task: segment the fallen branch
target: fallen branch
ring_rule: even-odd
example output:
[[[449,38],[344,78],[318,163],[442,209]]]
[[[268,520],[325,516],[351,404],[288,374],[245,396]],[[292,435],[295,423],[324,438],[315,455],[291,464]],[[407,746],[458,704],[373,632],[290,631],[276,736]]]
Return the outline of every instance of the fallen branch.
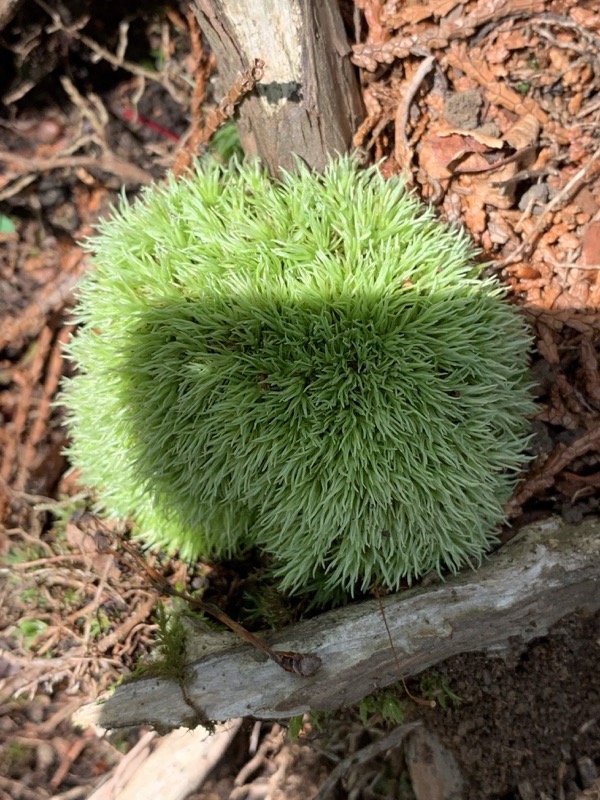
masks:
[[[411,676],[458,653],[508,647],[514,640],[524,642],[542,635],[557,621],[576,609],[600,609],[600,520],[591,517],[577,527],[554,518],[528,526],[476,571],[466,572],[445,581],[384,598],[382,603],[397,657],[397,662],[382,619],[379,600],[356,603],[290,627],[271,636],[269,644],[280,649],[317,652],[324,666],[311,678],[285,674],[273,663],[227,634],[190,633],[187,650],[197,656],[189,665],[183,693],[179,684],[163,679],[149,678],[121,685],[106,702],[86,705],[74,717],[78,725],[99,724],[108,729],[148,724],[169,728],[194,724],[196,708],[214,721],[238,717],[285,718],[316,709],[329,710],[351,705],[376,689],[394,683],[402,676]]]
[[[70,156],[57,156],[46,158],[31,156],[23,156],[8,151],[0,150],[0,163],[5,163],[15,171],[42,173],[62,169],[75,169],[79,167],[90,169],[96,168],[117,176],[123,183],[147,185],[153,181],[151,174],[137,166],[124,161],[111,154],[106,154],[99,156],[78,155]]]

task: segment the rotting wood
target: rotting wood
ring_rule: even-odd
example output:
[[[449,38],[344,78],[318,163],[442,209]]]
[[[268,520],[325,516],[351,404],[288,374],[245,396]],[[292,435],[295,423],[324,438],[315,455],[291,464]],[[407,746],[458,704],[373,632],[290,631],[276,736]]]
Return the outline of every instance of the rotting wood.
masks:
[[[350,61],[350,49],[337,3],[318,0],[271,0],[261,5],[260,12],[254,0],[194,0],[200,27],[217,58],[218,72],[224,86],[232,86],[237,75],[259,59],[265,62],[264,76],[252,95],[246,98],[239,110],[238,128],[246,156],[259,156],[271,173],[276,174],[280,169],[295,170],[295,154],[311,168],[321,172],[331,155],[348,152],[362,112],[362,101],[355,71]]]
[[[107,729],[149,724],[165,729],[190,724],[194,708],[200,708],[212,721],[249,716],[268,719],[285,718],[313,710],[330,710],[353,704],[376,689],[396,682],[401,676],[411,676],[458,653],[496,649],[544,635],[555,622],[578,609],[593,610],[600,608],[600,519],[589,518],[579,525],[569,525],[556,517],[527,526],[514,539],[489,558],[479,570],[462,573],[447,580],[384,598],[382,603],[394,646],[392,650],[378,601],[363,601],[322,615],[268,636],[269,643],[277,648],[318,653],[324,666],[310,679],[284,673],[276,665],[228,634],[216,634],[217,651],[211,651],[212,643],[204,634],[190,633],[188,653],[206,654],[191,661],[184,694],[178,684],[162,679],[144,679],[118,687],[111,698],[82,707],[74,717],[77,725],[98,724]]]

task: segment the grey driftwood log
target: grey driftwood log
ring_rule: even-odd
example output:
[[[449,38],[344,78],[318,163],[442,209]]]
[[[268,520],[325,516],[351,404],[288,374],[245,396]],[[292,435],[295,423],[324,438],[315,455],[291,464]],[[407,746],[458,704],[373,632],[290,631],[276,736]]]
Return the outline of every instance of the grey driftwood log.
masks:
[[[215,633],[209,641],[204,634],[191,632],[187,640],[192,658],[184,688],[165,679],[144,679],[118,687],[110,699],[85,706],[74,717],[77,724],[97,724],[109,728],[151,724],[165,730],[200,721],[203,714],[216,722],[236,717],[285,718],[312,710],[329,710],[352,704],[378,688],[415,674],[457,653],[495,649],[544,635],[555,622],[578,609],[595,610],[600,608],[600,520],[591,517],[576,527],[554,518],[528,526],[475,571],[466,571],[448,580],[383,598],[382,603],[394,646],[392,650],[378,601],[357,602],[268,636],[269,643],[278,649],[317,653],[322,660],[321,669],[310,679],[290,674],[229,634],[217,634],[218,651],[213,650]]]
[[[362,100],[355,69],[350,62],[351,51],[337,3],[331,0],[265,0],[259,4],[254,0],[195,0],[195,7],[201,29],[216,56],[222,91],[232,86],[238,74],[252,65],[257,58],[265,62],[264,76],[253,92],[240,106],[235,120],[246,156],[258,156],[273,175],[282,169],[295,170],[294,153],[314,170],[321,171],[334,153],[346,153],[351,147],[353,135],[362,116]]]

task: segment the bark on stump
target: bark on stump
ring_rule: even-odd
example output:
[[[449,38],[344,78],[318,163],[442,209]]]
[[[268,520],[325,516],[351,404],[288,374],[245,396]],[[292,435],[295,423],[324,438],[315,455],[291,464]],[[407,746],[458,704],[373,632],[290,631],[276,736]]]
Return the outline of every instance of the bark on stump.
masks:
[[[314,170],[322,171],[332,155],[348,151],[362,114],[362,102],[355,69],[350,62],[350,50],[337,3],[330,0],[267,0],[259,5],[253,0],[194,0],[201,29],[217,58],[218,70],[224,87],[230,87],[239,73],[251,66],[257,57],[265,62],[265,76],[239,109],[238,130],[247,157],[258,156],[274,176],[281,168],[292,172],[296,167],[295,154]]]

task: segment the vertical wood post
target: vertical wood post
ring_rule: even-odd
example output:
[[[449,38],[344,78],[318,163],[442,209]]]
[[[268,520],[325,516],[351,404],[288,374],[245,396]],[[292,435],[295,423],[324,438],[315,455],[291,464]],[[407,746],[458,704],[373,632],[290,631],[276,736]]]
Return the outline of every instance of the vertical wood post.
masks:
[[[350,50],[336,0],[194,0],[200,26],[217,59],[219,73],[225,86],[231,86],[239,72],[249,67],[257,57],[265,62],[265,75],[250,97],[244,100],[238,112],[238,130],[247,156],[258,156],[273,175],[280,169],[295,170],[294,154],[315,170],[322,170],[330,156],[348,151],[362,113],[362,102],[355,70],[349,60]]]

